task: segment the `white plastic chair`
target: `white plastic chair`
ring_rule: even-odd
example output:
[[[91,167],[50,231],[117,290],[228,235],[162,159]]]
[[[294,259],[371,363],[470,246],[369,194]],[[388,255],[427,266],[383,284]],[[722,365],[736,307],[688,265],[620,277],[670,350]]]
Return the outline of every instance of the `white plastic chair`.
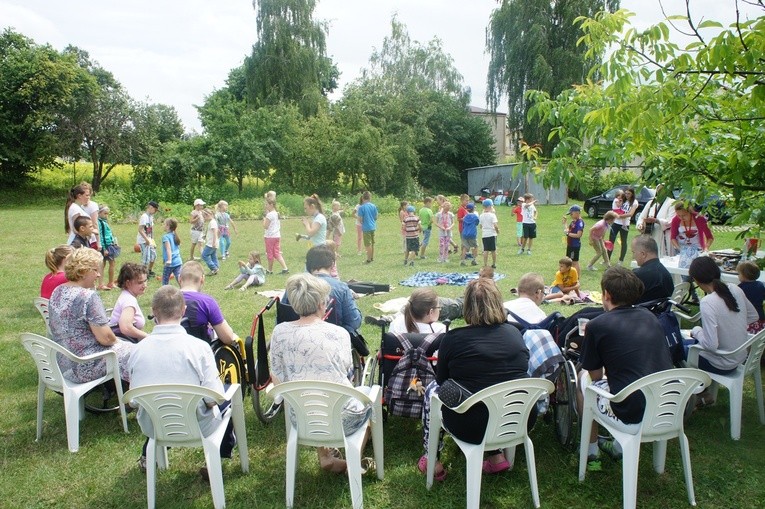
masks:
[[[749,348],[749,353],[745,362],[737,367],[735,371],[727,375],[708,373],[714,384],[709,388],[716,400],[719,385],[723,385],[729,390],[731,430],[731,436],[733,440],[739,440],[741,433],[741,420],[743,400],[743,389],[745,377],[752,375],[755,387],[755,396],[758,404],[759,414],[761,424],[765,425],[765,403],[763,397],[763,392],[760,360],[765,349],[765,331],[761,331],[749,339],[734,351],[728,352],[718,350],[713,352],[717,355],[726,356],[734,355]],[[698,361],[699,353],[704,351],[700,345],[692,345],[689,350],[687,362],[689,366],[698,367]]]
[[[488,408],[489,418],[482,444],[471,444],[452,437],[466,457],[467,475],[467,508],[479,508],[480,501],[483,455],[486,450],[504,449],[505,456],[511,463],[515,455],[515,446],[522,444],[525,450],[527,466],[533,502],[535,507],[540,507],[536,473],[534,446],[528,435],[527,424],[530,413],[540,398],[554,391],[554,384],[546,379],[532,378],[524,378],[501,383],[482,390],[474,394],[453,410],[458,413],[464,413],[477,403],[483,403]],[[434,477],[440,430],[442,426],[441,412],[443,404],[435,392],[431,397],[426,486],[431,489]]]
[[[712,382],[704,371],[692,368],[666,370],[646,376],[632,383],[615,395],[609,393],[592,385],[586,386],[580,443],[579,468],[579,482],[584,480],[587,466],[588,448],[593,420],[608,430],[623,449],[622,467],[623,471],[623,508],[628,509],[636,508],[639,454],[641,442],[653,442],[653,465],[656,472],[663,474],[666,456],[667,440],[674,438],[679,439],[687,493],[690,505],[696,506],[692,475],[689,446],[683,425],[683,416],[686,405],[692,394],[699,392]],[[645,397],[646,405],[642,423],[634,435],[617,429],[598,412],[596,399],[598,395],[609,400],[613,403],[623,401],[630,395],[641,390]]]
[[[46,328],[48,336],[52,337],[49,320],[49,300],[41,297],[39,297],[34,299],[34,305],[41,315],[45,323]]]
[[[677,303],[682,303],[689,294],[691,286],[689,282],[681,282],[676,285],[671,296],[671,300]],[[684,319],[692,323],[696,323],[700,321],[701,315],[700,311],[699,311],[692,315],[687,314],[676,308],[673,311],[678,318]]]
[[[342,410],[346,403],[353,398],[365,405],[372,405],[373,412],[370,418],[377,478],[383,481],[384,471],[382,405],[382,391],[380,385],[372,385],[368,395],[358,389],[335,383],[320,381],[291,381],[272,386],[266,389],[272,397],[282,396],[287,406],[284,413],[287,424],[286,474],[286,506],[292,509],[294,502],[294,491],[298,457],[298,445],[318,447],[345,447],[347,466],[353,509],[361,509],[363,505],[361,474],[361,453],[367,426],[363,425],[353,435],[345,436],[343,432],[342,419]],[[290,420],[290,409],[294,412],[297,428]]]
[[[106,382],[112,380],[116,388],[124,432],[128,432],[126,412],[123,403],[123,396],[118,361],[115,351],[106,351],[82,357],[77,356],[62,346],[47,338],[31,333],[21,333],[21,343],[34,359],[38,372],[38,388],[36,441],[40,440],[42,435],[43,409],[46,387],[55,392],[63,394],[68,446],[70,452],[77,452],[79,448],[79,421],[84,419],[85,412],[84,394]],[[106,365],[106,374],[102,377],[86,383],[72,382],[64,377],[56,359],[58,353],[76,363],[84,363],[104,358]]]
[[[194,385],[178,384],[161,384],[140,387],[128,391],[125,395],[126,401],[138,404],[151,419],[155,436],[148,439],[146,468],[147,478],[147,502],[150,509],[155,508],[156,488],[156,466],[163,470],[168,467],[167,447],[203,447],[215,509],[225,508],[225,498],[220,451],[220,446],[230,419],[233,420],[242,471],[249,472],[249,459],[241,388],[240,384],[232,384],[224,395],[208,388]],[[220,404],[227,400],[232,403],[223,413],[214,431],[207,436],[202,435],[197,417],[197,408],[203,397]]]

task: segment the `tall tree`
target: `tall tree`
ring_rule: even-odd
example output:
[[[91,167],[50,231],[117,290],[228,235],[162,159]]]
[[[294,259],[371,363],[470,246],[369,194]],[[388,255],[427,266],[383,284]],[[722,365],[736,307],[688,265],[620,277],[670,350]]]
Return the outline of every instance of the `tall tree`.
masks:
[[[554,144],[548,140],[549,125],[528,121],[529,105],[525,95],[528,90],[539,90],[547,92],[553,96],[577,83],[582,83],[591,67],[601,60],[603,53],[589,52],[577,42],[581,34],[574,22],[578,16],[592,16],[605,7],[612,12],[620,6],[620,0],[498,0],[502,4],[492,13],[487,31],[487,48],[490,54],[490,61],[487,79],[487,100],[492,110],[496,112],[503,97],[507,95],[508,127],[517,150],[522,139],[529,144],[541,144],[545,155],[551,155]]]
[[[317,114],[320,106],[326,102],[326,95],[336,88],[339,70],[326,55],[326,24],[313,20],[313,14],[316,4],[316,0],[253,0],[253,6],[257,11],[257,33],[258,39],[245,63],[248,95],[251,102],[257,107],[285,102],[296,104],[305,116]]]

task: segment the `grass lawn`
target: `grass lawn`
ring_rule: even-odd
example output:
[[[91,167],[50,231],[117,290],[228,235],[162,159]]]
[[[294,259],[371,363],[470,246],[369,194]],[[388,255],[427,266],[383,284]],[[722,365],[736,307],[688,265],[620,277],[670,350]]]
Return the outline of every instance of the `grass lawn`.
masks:
[[[24,233],[0,246],[3,263],[0,267],[0,338],[3,353],[0,365],[2,476],[0,480],[0,507],[51,507],[74,508],[141,507],[146,505],[145,480],[136,465],[143,439],[133,414],[129,418],[130,434],[122,433],[117,415],[88,415],[81,425],[80,453],[71,454],[67,451],[62,397],[47,392],[42,441],[34,442],[37,376],[32,361],[19,342],[19,333],[27,331],[45,334],[44,324],[32,304],[45,271],[44,250],[65,240],[60,209],[23,208],[0,211],[0,220],[8,229],[19,224]],[[728,394],[724,390],[717,405],[694,414],[686,429],[690,441],[697,502],[702,507],[762,507],[765,491],[762,479],[765,461],[765,426],[759,425],[751,381],[745,387],[742,440],[729,439]],[[385,425],[385,481],[379,482],[371,475],[363,481],[366,507],[429,508],[463,507],[465,503],[465,463],[455,444],[448,442],[442,457],[450,476],[429,493],[415,463],[422,453],[420,423],[414,420],[391,417]],[[533,431],[541,501],[544,507],[621,507],[621,466],[604,458],[604,472],[589,474],[583,485],[577,481],[577,457],[558,446],[552,427],[540,422]],[[246,411],[251,472],[242,475],[236,458],[223,466],[228,507],[284,507],[285,430],[281,419],[265,427],[257,420],[251,407]],[[394,217],[383,217],[377,230],[378,248],[373,265],[363,265],[364,256],[356,256],[354,223],[346,218],[347,232],[338,264],[341,278],[384,282],[396,287],[389,294],[359,299],[363,314],[379,314],[372,304],[407,295],[412,291],[398,282],[419,270],[460,271],[456,260],[445,266],[437,263],[437,240],[430,246],[427,260],[417,261],[415,268],[403,267],[398,223]],[[516,256],[514,220],[508,207],[499,209],[500,227],[498,273],[508,276],[497,284],[507,299],[521,274],[537,270],[550,282],[564,253],[560,222],[565,206],[540,206],[539,236],[531,256]],[[253,315],[267,300],[253,292],[223,291],[223,287],[237,274],[236,261],[253,249],[264,251],[261,222],[238,222],[239,234],[233,238],[232,259],[223,262],[218,276],[208,278],[204,289],[218,299],[229,322],[243,338],[248,333]],[[211,507],[209,486],[200,479],[197,470],[204,462],[201,450],[173,450],[170,455],[171,470],[160,473],[157,486],[158,507]],[[651,447],[644,447],[640,467],[638,502],[641,507],[684,508],[687,502],[677,440],[670,443],[665,474],[656,476],[651,467]],[[297,507],[330,508],[351,506],[347,478],[320,473],[314,451],[302,449],[295,498]],[[519,450],[513,472],[484,478],[481,501],[484,507],[531,507],[531,501],[524,455]],[[302,270],[306,244],[293,241],[300,224],[297,218],[282,221],[283,249],[292,273]],[[112,225],[124,248],[119,262],[139,260],[133,250],[136,224]],[[715,248],[739,246],[732,232],[716,232]],[[583,272],[583,289],[599,290],[600,272]],[[379,347],[379,329],[365,324],[363,331],[372,349]],[[149,312],[150,295],[160,286],[155,280],[140,301],[145,314]],[[188,224],[179,227],[184,258],[188,257]],[[436,289],[443,297],[462,294],[462,287],[441,286]],[[283,288],[285,276],[270,276],[264,289]],[[117,299],[117,291],[101,293],[107,307]],[[550,305],[547,309],[572,314],[577,308]],[[584,261],[593,255],[588,245],[581,252]],[[269,331],[273,325],[270,317],[266,324]]]

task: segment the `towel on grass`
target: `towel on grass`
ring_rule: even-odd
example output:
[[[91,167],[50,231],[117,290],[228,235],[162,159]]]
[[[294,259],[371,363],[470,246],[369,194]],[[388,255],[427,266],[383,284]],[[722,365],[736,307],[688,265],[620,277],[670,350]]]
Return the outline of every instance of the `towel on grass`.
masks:
[[[401,286],[418,287],[422,287],[442,285],[447,285],[466,286],[470,281],[478,278],[478,272],[468,273],[451,273],[429,272],[417,272],[416,274],[400,282]],[[497,281],[507,277],[503,274],[495,273],[494,280]]]

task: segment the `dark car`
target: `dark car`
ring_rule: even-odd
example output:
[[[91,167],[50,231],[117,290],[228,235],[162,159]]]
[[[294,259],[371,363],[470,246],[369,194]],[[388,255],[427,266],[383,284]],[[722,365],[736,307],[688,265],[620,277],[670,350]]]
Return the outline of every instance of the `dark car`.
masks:
[[[618,189],[624,190],[633,186],[625,185],[619,185],[599,195],[587,199],[584,203],[584,210],[588,216],[593,218],[600,217],[608,211],[612,209],[612,204]],[[635,222],[643,207],[654,197],[655,189],[645,187],[639,188],[635,186],[636,197],[639,205],[637,210],[633,216],[632,222]]]

